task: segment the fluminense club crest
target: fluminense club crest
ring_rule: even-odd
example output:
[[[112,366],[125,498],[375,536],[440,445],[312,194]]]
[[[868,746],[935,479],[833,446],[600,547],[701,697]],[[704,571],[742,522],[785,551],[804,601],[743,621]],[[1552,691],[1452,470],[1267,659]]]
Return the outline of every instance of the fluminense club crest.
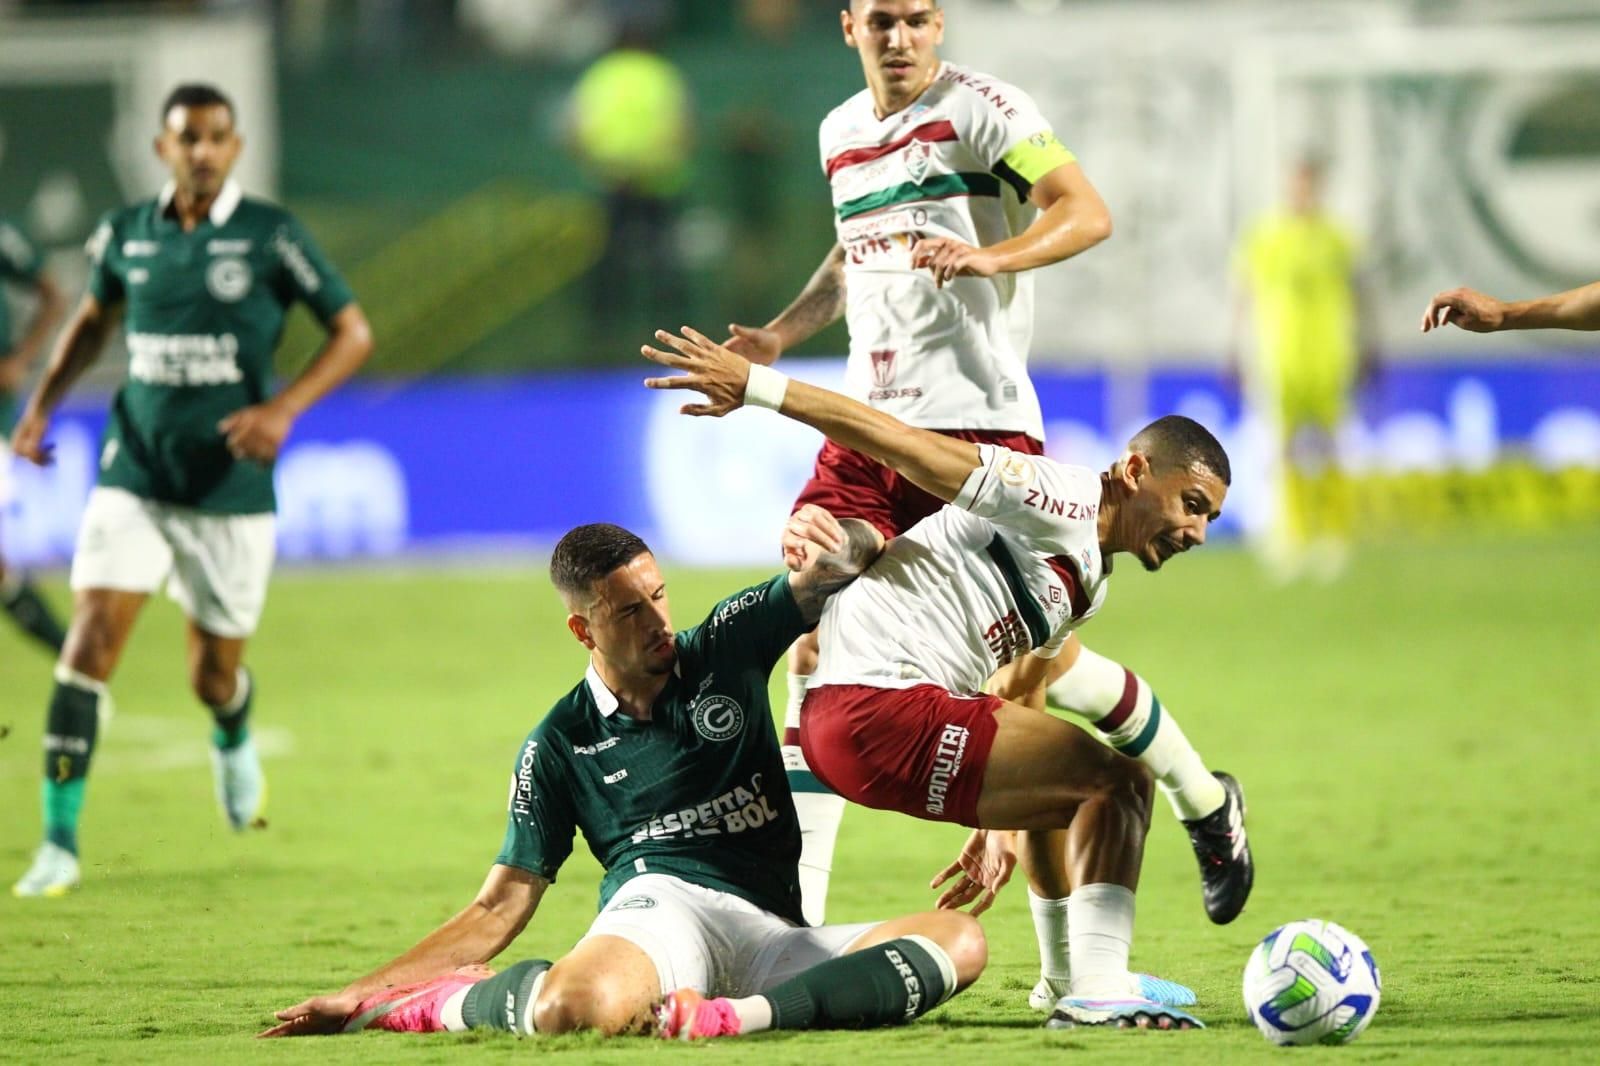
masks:
[[[914,184],[921,185],[928,173],[931,159],[932,145],[926,141],[915,140],[903,150],[902,155],[908,175]]]

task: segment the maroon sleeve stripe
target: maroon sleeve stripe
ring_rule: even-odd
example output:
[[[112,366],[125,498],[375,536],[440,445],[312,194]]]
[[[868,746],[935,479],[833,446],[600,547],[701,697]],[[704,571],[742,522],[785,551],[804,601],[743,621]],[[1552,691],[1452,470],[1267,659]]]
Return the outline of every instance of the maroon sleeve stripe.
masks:
[[[1092,607],[1092,602],[1083,589],[1078,572],[1065,556],[1058,555],[1047,558],[1048,564],[1065,585],[1068,593],[1073,619],[1081,618]]]

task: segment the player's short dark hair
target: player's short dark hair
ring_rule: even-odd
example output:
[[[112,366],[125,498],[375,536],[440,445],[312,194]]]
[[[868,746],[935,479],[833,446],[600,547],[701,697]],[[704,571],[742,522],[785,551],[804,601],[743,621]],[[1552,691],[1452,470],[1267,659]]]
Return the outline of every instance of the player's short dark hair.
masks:
[[[1163,468],[1175,466],[1181,469],[1200,467],[1210,472],[1225,485],[1231,485],[1231,467],[1225,449],[1212,433],[1195,420],[1179,415],[1167,415],[1156,420],[1139,431],[1130,442],[1129,450],[1146,454],[1154,467]]]
[[[569,601],[586,596],[593,584],[650,550],[641,538],[620,526],[608,523],[593,523],[575,527],[562,537],[553,551],[550,563],[550,575],[552,583],[563,598]]]
[[[160,118],[163,125],[174,107],[192,108],[214,106],[226,107],[231,118],[236,122],[237,116],[232,100],[213,85],[202,83],[185,83],[177,86],[167,96],[161,110]]]

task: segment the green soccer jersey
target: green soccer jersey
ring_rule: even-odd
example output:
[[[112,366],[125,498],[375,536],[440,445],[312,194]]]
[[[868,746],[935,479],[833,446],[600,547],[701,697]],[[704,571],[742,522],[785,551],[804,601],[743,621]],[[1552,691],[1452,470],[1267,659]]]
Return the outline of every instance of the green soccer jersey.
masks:
[[[292,303],[302,300],[324,324],[354,299],[349,289],[296,220],[280,207],[245,197],[231,180],[218,195],[207,217],[186,234],[172,212],[172,185],[159,198],[109,213],[91,239],[89,292],[105,307],[126,303],[124,326],[129,356],[127,380],[114,398],[101,456],[99,483],[150,499],[214,513],[249,514],[275,510],[271,467],[232,457],[216,424],[227,415],[270,398],[273,354]]]
[[[0,283],[22,282],[32,284],[37,280],[42,266],[41,258],[35,246],[18,227],[0,217]],[[4,293],[0,291],[0,359],[8,354],[18,339]],[[0,389],[0,436],[9,436],[19,412],[16,395],[8,390]]]
[[[600,889],[600,907],[628,880],[642,873],[662,873],[737,896],[803,926],[797,870],[801,837],[766,693],[770,672],[787,647],[807,629],[784,575],[723,600],[700,625],[676,635],[676,670],[653,705],[651,720],[641,722],[619,711],[617,701],[591,666],[584,680],[552,708],[523,744],[513,768],[507,832],[496,863],[523,869],[553,881],[579,830],[606,871]]]

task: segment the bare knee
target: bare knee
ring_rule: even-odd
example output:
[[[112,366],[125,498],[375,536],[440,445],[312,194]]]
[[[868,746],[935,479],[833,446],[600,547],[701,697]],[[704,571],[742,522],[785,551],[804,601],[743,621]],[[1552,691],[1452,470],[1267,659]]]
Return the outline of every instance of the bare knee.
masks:
[[[539,1033],[552,1035],[592,1029],[611,1036],[638,1029],[645,1010],[629,996],[623,995],[603,981],[590,978],[558,975],[554,970],[544,982],[534,1006],[534,1026]]]
[[[988,957],[986,936],[979,922],[970,915],[963,912],[949,912],[959,920],[936,940],[954,964],[958,989],[965,988],[977,980],[987,965]]]
[[[1132,759],[1124,758],[1118,760],[1116,765],[1119,772],[1111,784],[1111,798],[1146,825],[1150,821],[1155,789],[1155,779],[1152,771],[1142,763]]]

